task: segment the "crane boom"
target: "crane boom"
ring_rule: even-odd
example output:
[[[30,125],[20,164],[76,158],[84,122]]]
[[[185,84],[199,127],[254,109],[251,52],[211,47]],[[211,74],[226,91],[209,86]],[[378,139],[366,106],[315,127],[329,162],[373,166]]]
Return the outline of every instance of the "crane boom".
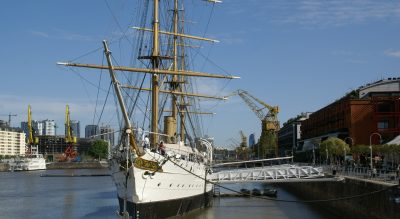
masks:
[[[28,123],[27,121],[28,129],[28,145],[33,145],[35,143],[34,140],[33,135],[32,120],[31,111],[31,107],[32,106],[28,105]]]
[[[70,121],[70,116],[69,105],[66,105],[65,122],[65,126],[66,132],[65,139],[66,143],[76,143],[76,138],[73,136],[72,129]]]
[[[242,90],[238,90],[237,93],[261,121],[261,134],[259,142],[257,147],[260,149],[257,152],[258,157],[262,157],[270,155],[275,151],[275,156],[278,156],[277,133],[279,129],[279,122],[277,118],[279,111],[279,106],[272,106],[266,103],[250,94],[246,91]],[[261,107],[258,106],[261,105]]]
[[[256,115],[260,120],[264,120],[269,117],[277,117],[277,115],[279,112],[279,107],[277,106],[270,106],[270,105],[255,97],[246,91],[242,90],[238,90],[238,94],[245,102]],[[254,101],[258,102],[260,104],[265,107],[259,108],[254,102]],[[264,113],[263,111],[266,107],[269,111],[268,113]]]

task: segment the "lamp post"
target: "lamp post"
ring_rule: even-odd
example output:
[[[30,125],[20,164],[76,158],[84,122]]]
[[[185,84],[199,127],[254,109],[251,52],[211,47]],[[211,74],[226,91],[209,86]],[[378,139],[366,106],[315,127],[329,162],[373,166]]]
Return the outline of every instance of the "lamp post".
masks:
[[[371,171],[373,167],[372,156],[372,136],[374,135],[378,135],[380,139],[381,142],[382,137],[379,133],[375,132],[371,134],[370,137],[370,165]]]
[[[296,122],[295,122],[293,123],[292,124],[292,133],[293,131],[292,139],[293,137],[292,142],[292,151],[291,149],[292,157],[292,164],[294,160],[294,150],[296,143]]]
[[[326,165],[328,165],[328,157],[329,159],[328,152],[328,148],[327,145],[325,149],[326,153]]]

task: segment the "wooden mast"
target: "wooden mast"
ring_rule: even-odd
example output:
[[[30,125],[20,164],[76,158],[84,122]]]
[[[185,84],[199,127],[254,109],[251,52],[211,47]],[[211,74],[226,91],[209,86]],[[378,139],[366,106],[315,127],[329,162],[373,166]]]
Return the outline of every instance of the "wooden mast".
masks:
[[[167,143],[176,143],[176,139],[175,139],[177,131],[177,98],[176,93],[179,86],[178,77],[177,75],[173,75],[170,84],[171,94],[171,105],[172,111],[170,116],[164,116],[164,133],[170,137],[166,138]],[[173,63],[172,62],[173,71],[178,71],[178,41],[177,43],[178,38],[177,33],[178,35],[178,0],[174,0],[173,21]]]
[[[158,110],[159,88],[159,77],[156,72],[152,74],[152,106],[151,129],[152,133],[150,139],[150,143],[152,147],[156,147],[157,141],[158,135],[157,137],[158,129]],[[153,70],[159,70],[159,57],[160,53],[159,48],[159,0],[154,0],[153,11],[153,44],[151,60]]]
[[[121,66],[113,66],[109,64],[108,66],[90,64],[86,64],[59,62],[56,64],[67,66],[100,69],[108,69],[111,71],[124,71],[151,74],[152,76],[151,84],[152,98],[151,132],[150,141],[153,147],[157,144],[159,132],[158,127],[159,114],[158,116],[159,92],[168,93],[166,91],[160,91],[159,86],[159,74],[172,75],[171,86],[171,92],[168,92],[173,95],[171,104],[172,108],[171,118],[172,116],[172,122],[177,121],[178,113],[180,116],[180,130],[181,140],[185,141],[185,130],[184,123],[185,117],[183,112],[185,107],[185,95],[217,99],[226,99],[226,97],[221,98],[212,96],[191,94],[183,92],[183,88],[179,85],[185,81],[185,76],[204,77],[226,79],[236,79],[241,78],[236,76],[214,74],[192,71],[185,70],[184,51],[179,54],[178,46],[185,46],[183,39],[198,40],[212,42],[218,42],[217,40],[194,36],[189,35],[179,32],[179,10],[178,8],[179,0],[174,0],[173,28],[173,32],[169,32],[160,30],[159,11],[159,0],[153,0],[153,25],[152,29],[139,27],[135,29],[152,33],[153,42],[151,55],[147,57],[151,59],[151,68],[136,68]],[[173,36],[173,69],[161,69],[160,64],[161,58],[167,58],[160,55],[160,43],[159,39],[161,34]],[[136,149],[137,145],[131,141],[131,145]],[[178,104],[177,96],[180,96],[180,104]],[[208,0],[210,2],[215,3],[220,1]],[[179,61],[178,59],[179,55],[183,58]],[[177,128],[175,125],[174,134],[176,133]],[[123,87],[118,83],[118,88]],[[181,43],[182,44],[177,43],[179,39]],[[180,63],[181,68],[178,67]],[[129,140],[133,141],[133,138]]]

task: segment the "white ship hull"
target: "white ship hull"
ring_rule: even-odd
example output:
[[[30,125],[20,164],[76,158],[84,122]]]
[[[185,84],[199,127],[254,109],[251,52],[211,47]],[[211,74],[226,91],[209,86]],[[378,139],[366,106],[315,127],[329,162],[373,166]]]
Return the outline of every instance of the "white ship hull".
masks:
[[[130,216],[134,218],[164,218],[179,215],[189,211],[211,205],[212,195],[212,185],[205,182],[204,178],[208,175],[206,166],[201,162],[178,159],[176,155],[168,154],[168,156],[164,156],[157,153],[148,151],[141,159],[158,162],[163,170],[154,172],[133,166],[129,168],[128,178],[126,180],[125,170],[119,166],[124,165],[120,163],[117,158],[112,159],[110,167],[112,172],[112,176],[117,188],[120,205],[120,212],[123,212],[125,198],[127,202],[126,206]]]
[[[11,172],[12,171],[25,171],[40,170],[44,170],[46,169],[46,165],[45,160],[43,157],[33,157],[31,158],[22,158],[11,163],[9,163]]]

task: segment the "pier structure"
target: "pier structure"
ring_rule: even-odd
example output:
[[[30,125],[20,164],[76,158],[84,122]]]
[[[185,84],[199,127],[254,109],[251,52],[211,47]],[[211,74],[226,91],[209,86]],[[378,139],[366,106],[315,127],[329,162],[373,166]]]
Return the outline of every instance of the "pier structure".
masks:
[[[214,165],[215,172],[212,174],[210,178],[212,182],[221,183],[236,183],[259,182],[271,182],[275,183],[280,182],[293,182],[308,181],[312,180],[327,181],[338,180],[333,178],[326,178],[322,167],[304,166],[288,164],[270,165],[263,165],[266,163],[281,162],[285,160],[291,160],[293,157],[285,157],[281,158],[263,159],[259,160],[223,163]]]

